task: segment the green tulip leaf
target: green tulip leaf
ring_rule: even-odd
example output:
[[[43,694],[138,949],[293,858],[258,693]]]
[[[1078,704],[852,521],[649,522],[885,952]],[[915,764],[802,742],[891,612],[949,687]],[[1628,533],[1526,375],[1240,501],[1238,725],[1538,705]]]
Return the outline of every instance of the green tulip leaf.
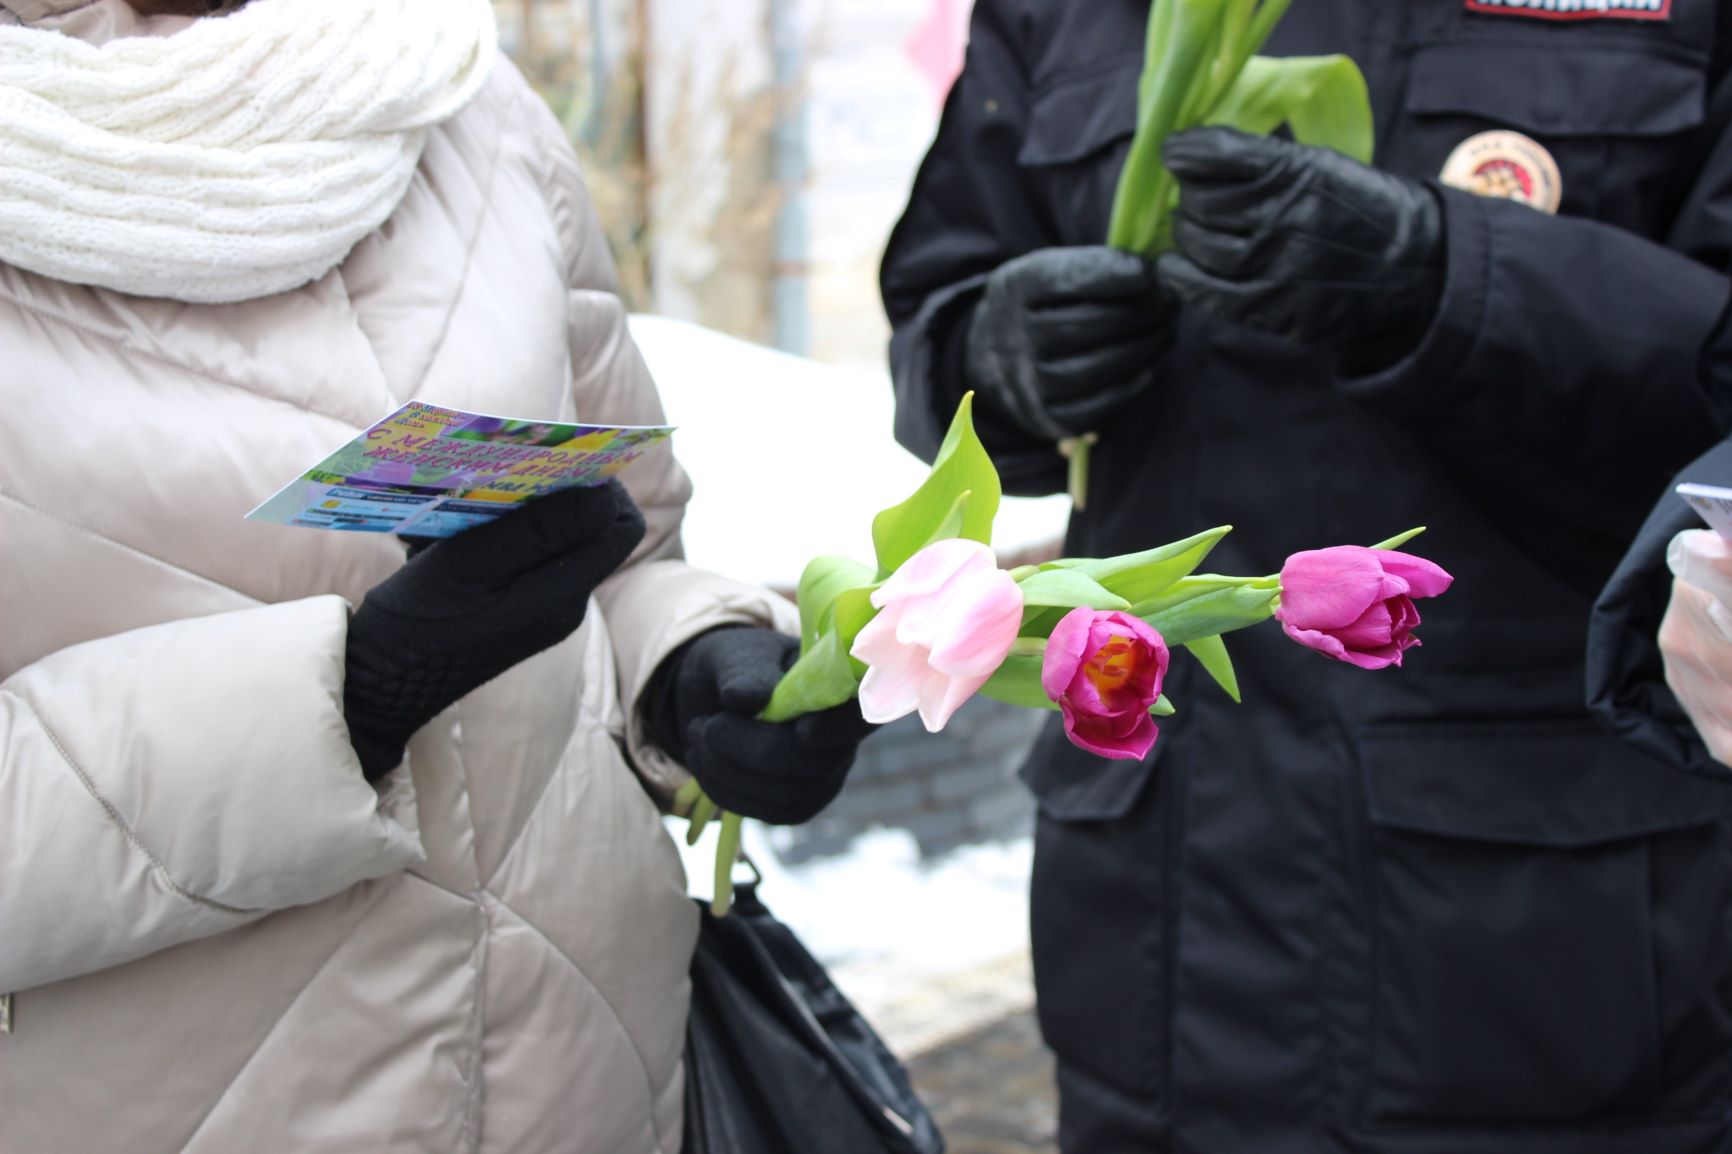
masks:
[[[1242,578],[1206,574],[1185,576],[1154,596],[1135,602],[1131,611],[1135,615],[1146,619],[1205,595],[1225,589],[1242,587],[1251,583]]]
[[[879,586],[871,585],[846,591],[837,598],[826,628],[834,632],[841,653],[849,654],[859,633],[880,611],[869,600]],[[864,676],[866,665],[850,658],[856,681]]]
[[[951,540],[963,536],[966,524],[967,512],[972,495],[972,490],[966,490],[957,496],[950,510],[934,529],[922,547],[944,540]]]
[[[797,599],[802,625],[802,652],[809,651],[816,642],[823,620],[840,594],[847,590],[871,583],[875,574],[871,567],[844,556],[818,556],[808,563],[799,581]]]
[[[1420,526],[1407,531],[1373,545],[1369,547],[1376,550],[1396,550],[1426,531],[1426,527]]]
[[[1211,635],[1186,642],[1185,647],[1199,662],[1235,703],[1240,702],[1241,698],[1235,672],[1223,639],[1218,635]]]
[[[802,655],[777,684],[769,702],[760,715],[761,719],[774,722],[787,721],[803,715],[837,706],[854,698],[858,692],[859,681],[856,666],[834,629],[821,632],[813,647]]]
[[[1244,584],[1236,584],[1209,591],[1157,611],[1138,614],[1158,631],[1169,646],[1187,645],[1200,639],[1241,629],[1269,619],[1273,614],[1280,590]]]
[[[1023,623],[1019,631],[1019,639],[1045,639],[1049,637],[1056,626],[1070,610],[1061,608],[1031,607],[1025,610]]]
[[[1250,19],[1248,33],[1242,46],[1238,64],[1241,69],[1246,60],[1261,50],[1275,26],[1289,8],[1291,0],[1261,0],[1256,5],[1255,15]]]
[[[992,526],[1003,494],[998,474],[975,431],[971,417],[972,394],[965,395],[926,480],[907,501],[880,513],[874,520],[872,530],[879,578],[888,577],[916,552],[948,530],[960,503],[961,513],[953,535],[990,545]]]
[[[1163,694],[1157,697],[1156,701],[1151,704],[1149,711],[1151,715],[1159,717],[1173,716],[1177,711],[1168,698]]]
[[[1059,710],[1058,704],[1047,696],[1041,684],[1043,657],[1039,655],[1011,653],[980,690],[981,695],[1020,707]]]
[[[1132,603],[1110,591],[1092,577],[1078,569],[1055,568],[1039,571],[1019,584],[1026,607],[1054,607],[1068,609],[1083,607],[1101,610],[1128,610]]]
[[[1203,562],[1218,542],[1231,530],[1231,526],[1221,526],[1182,540],[1139,553],[1104,559],[1067,559],[1048,563],[1043,569],[1079,572],[1098,581],[1105,589],[1134,604],[1155,596],[1189,575]]]
[[[1374,129],[1366,82],[1358,66],[1345,55],[1280,58],[1254,57],[1247,59],[1237,79],[1207,116],[1206,123],[1233,127],[1263,135],[1286,123],[1298,142],[1332,149],[1365,164],[1372,159]]]

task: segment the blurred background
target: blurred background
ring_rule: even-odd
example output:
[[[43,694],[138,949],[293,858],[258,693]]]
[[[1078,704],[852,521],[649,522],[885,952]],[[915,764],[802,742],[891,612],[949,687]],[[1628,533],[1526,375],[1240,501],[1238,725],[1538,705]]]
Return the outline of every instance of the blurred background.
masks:
[[[560,118],[577,150],[633,312],[633,332],[654,373],[676,433],[675,447],[697,485],[685,539],[693,562],[791,592],[807,559],[825,552],[870,557],[869,518],[910,493],[926,468],[895,445],[877,266],[964,56],[970,0],[496,0],[504,46]],[[797,931],[908,1064],[957,1154],[1051,1150],[1054,1127],[1049,1065],[1034,1026],[1025,919],[1034,806],[1014,775],[1040,719],[978,698],[941,735],[927,735],[912,717],[871,738],[842,797],[812,824],[795,830],[747,829],[746,847],[765,877],[761,895]],[[1068,505],[1053,499],[1007,502],[994,530],[1000,556],[1056,555]],[[708,839],[687,853],[694,893],[706,892],[714,848]],[[774,500],[775,523],[748,512]]]
[[[638,310],[687,321],[836,365],[878,367],[889,331],[877,308],[876,265],[964,52],[969,0],[498,0],[504,44],[564,123],[580,154],[630,302]]]
[[[819,552],[871,557],[870,515],[907,497],[926,469],[895,444],[878,265],[965,52],[970,0],[495,0],[504,45],[571,135],[619,270],[635,333],[676,426],[675,447],[696,485],[685,542],[694,563],[791,592],[806,561]],[[941,735],[928,735],[912,717],[871,737],[841,798],[807,828],[746,831],[746,848],[764,876],[763,899],[797,931],[905,1061],[958,1154],[1053,1150],[1051,1068],[1034,1025],[1026,923],[1033,803],[1014,775],[1040,719],[977,697]],[[993,534],[1001,556],[1056,555],[1068,505],[1056,498],[1006,502]],[[714,848],[707,838],[687,854],[694,892],[706,892]]]

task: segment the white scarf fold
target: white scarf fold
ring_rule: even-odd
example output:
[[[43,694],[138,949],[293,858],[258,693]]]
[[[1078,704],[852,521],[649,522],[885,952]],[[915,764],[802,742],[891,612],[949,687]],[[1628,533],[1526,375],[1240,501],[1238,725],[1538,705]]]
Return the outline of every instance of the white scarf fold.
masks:
[[[489,0],[257,0],[231,16],[198,20],[173,36],[126,38],[96,46],[45,30],[0,26],[0,261],[62,281],[175,300],[210,304],[246,300],[294,289],[327,273],[394,211],[413,177],[429,127],[453,116],[481,89],[495,57],[496,30]]]

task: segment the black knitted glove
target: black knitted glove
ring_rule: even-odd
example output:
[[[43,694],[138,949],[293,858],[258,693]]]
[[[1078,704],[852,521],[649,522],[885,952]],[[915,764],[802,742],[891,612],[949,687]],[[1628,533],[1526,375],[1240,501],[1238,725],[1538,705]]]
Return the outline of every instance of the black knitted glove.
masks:
[[[877,727],[863,720],[857,701],[778,724],[757,720],[781,677],[799,656],[799,640],[764,628],[733,626],[705,632],[668,656],[655,673],[645,699],[645,723],[654,742],[683,764],[720,808],[773,824],[800,824],[819,814],[840,792],[859,745]]]
[[[349,623],[344,708],[352,742],[369,782],[377,779],[399,764],[411,735],[460,698],[529,657],[566,639],[582,622],[591,592],[623,563],[645,534],[643,517],[623,487],[613,481],[602,487],[566,489],[535,500],[495,520],[420,550],[400,570],[368,593]]]
[[[1036,437],[1053,440],[1104,430],[1117,413],[1155,382],[1159,358],[1175,337],[1176,301],[1159,286],[1152,261],[1105,246],[1044,248],[1009,261],[993,272],[970,320],[965,345],[966,380],[990,409]]]
[[[1201,128],[1173,136],[1166,142],[1162,158],[1179,183],[1180,197],[1174,232],[1176,250],[1159,261],[1160,276],[1188,305],[1218,317],[1336,353],[1350,375],[1388,368],[1417,348],[1438,309],[1445,273],[1443,214],[1437,194],[1420,183],[1364,165],[1333,151],[1221,128]]]

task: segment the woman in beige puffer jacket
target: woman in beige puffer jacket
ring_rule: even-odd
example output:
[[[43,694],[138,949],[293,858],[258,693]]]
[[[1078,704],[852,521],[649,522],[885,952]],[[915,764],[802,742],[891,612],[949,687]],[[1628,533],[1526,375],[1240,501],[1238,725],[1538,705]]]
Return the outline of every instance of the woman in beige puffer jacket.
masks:
[[[119,0],[0,0],[0,981],[11,1030],[0,1034],[0,1152],[14,1154],[282,1151],[579,1151],[672,1154],[680,1148],[686,973],[698,921],[657,808],[685,774],[648,736],[640,703],[668,655],[720,625],[794,627],[786,602],[681,562],[678,531],[690,484],[667,448],[651,452],[622,477],[648,525],[642,545],[596,592],[580,629],[465,697],[415,734],[403,765],[369,785],[351,747],[342,707],[349,609],[404,564],[399,540],[250,523],[242,514],[312,462],[409,398],[502,414],[617,424],[660,423],[659,399],[631,338],[607,251],[564,134],[493,43],[475,0],[292,0],[260,0],[221,20],[142,16]],[[306,113],[291,149],[242,155],[280,108]],[[132,123],[142,76],[182,99],[178,120]],[[394,49],[392,19],[449,23]],[[282,189],[325,180],[300,202]]]

